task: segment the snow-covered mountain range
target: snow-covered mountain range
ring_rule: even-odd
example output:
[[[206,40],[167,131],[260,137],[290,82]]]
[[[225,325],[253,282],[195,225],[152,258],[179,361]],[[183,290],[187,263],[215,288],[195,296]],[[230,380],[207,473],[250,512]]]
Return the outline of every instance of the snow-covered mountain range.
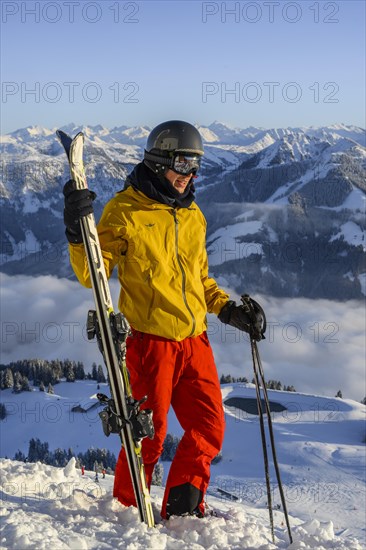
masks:
[[[272,545],[269,525],[259,422],[257,415],[246,411],[251,401],[255,400],[255,387],[251,384],[229,384],[221,386],[225,410],[226,430],[221,460],[211,466],[212,477],[207,500],[208,505],[217,511],[217,517],[198,518],[175,518],[167,522],[160,522],[153,533],[139,522],[137,511],[124,508],[112,499],[113,476],[108,476],[94,484],[94,473],[89,471],[84,478],[73,462],[64,469],[7,460],[0,460],[2,490],[0,535],[2,548],[46,548],[50,547],[84,549],[126,547],[133,543],[133,548],[234,549],[244,548],[268,550],[277,548],[306,549],[359,550],[365,547],[365,406],[350,400],[298,393],[269,390],[269,399],[280,411],[272,413],[277,452],[294,541],[293,545],[289,545],[274,472],[271,466],[276,544]],[[18,449],[27,453],[29,439],[36,438],[49,443],[50,450],[72,448],[75,455],[91,446],[105,448],[117,454],[119,447],[118,436],[104,437],[96,409],[91,406],[95,403],[96,381],[77,381],[73,383],[60,381],[52,395],[37,390],[15,394],[9,389],[1,391],[1,400],[9,413],[2,422],[1,456],[12,458]],[[163,491],[161,487],[152,487],[153,508],[158,521]],[[182,431],[174,415],[170,411],[168,432],[180,437]],[[169,462],[164,462],[164,480],[168,474]],[[85,412],[75,412],[79,403]],[[109,393],[102,383],[100,390]]]
[[[198,126],[205,142],[205,155],[200,178],[196,180],[197,200],[208,220],[208,241],[212,274],[223,277],[237,292],[265,293],[280,296],[299,296],[343,299],[360,298],[366,293],[366,269],[364,261],[366,166],[365,131],[361,128],[339,124],[327,127],[272,129],[252,128],[238,129],[216,122],[207,127]],[[55,129],[27,127],[2,136],[1,213],[1,270],[9,274],[49,274],[72,277],[67,254],[62,217],[63,204],[62,187],[69,175],[62,149],[55,137]],[[86,136],[85,156],[89,186],[97,192],[96,211],[97,217],[107,200],[123,187],[123,180],[135,164],[141,160],[149,128],[120,126],[109,130],[101,125],[81,128],[70,124],[61,129],[72,135],[82,129]]]

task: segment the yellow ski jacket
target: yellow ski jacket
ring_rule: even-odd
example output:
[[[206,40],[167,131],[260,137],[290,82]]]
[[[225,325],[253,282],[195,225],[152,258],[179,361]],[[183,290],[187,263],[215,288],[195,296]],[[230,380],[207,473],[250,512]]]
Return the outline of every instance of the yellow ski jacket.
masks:
[[[207,312],[218,314],[229,298],[228,294],[219,288],[214,279],[209,278],[206,248],[206,221],[200,209],[194,202],[187,208],[177,208],[157,202],[130,186],[107,203],[98,226],[98,231],[107,275],[109,279],[115,266],[118,265],[118,276],[121,286],[119,301],[119,308],[134,329],[178,341],[187,337],[200,335],[207,328],[206,319]],[[83,244],[70,244],[70,257],[72,266],[80,283],[87,287],[91,286],[86,257]]]

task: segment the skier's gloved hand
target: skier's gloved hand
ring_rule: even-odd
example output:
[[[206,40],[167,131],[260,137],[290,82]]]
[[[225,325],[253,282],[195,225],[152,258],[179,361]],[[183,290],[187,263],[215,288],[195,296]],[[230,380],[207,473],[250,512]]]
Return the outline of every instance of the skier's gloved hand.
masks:
[[[263,327],[263,317],[261,311],[257,308],[253,306],[253,319],[252,317],[243,305],[237,305],[235,301],[229,300],[222,308],[218,316],[219,320],[225,324],[228,324],[242,331],[249,333],[256,341],[260,341],[264,336],[262,331]]]
[[[65,198],[64,215],[64,221],[66,228],[65,234],[69,242],[74,244],[82,242],[82,237],[80,223],[80,218],[93,212],[93,202],[97,195],[92,191],[88,189],[77,189],[76,184],[74,180],[70,180],[64,185],[63,192]]]

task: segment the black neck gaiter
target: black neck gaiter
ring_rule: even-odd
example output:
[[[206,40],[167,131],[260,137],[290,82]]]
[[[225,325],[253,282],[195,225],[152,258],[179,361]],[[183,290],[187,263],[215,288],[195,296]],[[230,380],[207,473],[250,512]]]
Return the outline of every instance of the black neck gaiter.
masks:
[[[124,190],[125,189],[130,186],[142,192],[148,197],[161,203],[176,207],[188,208],[192,203],[194,199],[194,188],[193,183],[190,183],[183,194],[179,193],[164,176],[158,176],[142,162],[136,166],[126,179]]]

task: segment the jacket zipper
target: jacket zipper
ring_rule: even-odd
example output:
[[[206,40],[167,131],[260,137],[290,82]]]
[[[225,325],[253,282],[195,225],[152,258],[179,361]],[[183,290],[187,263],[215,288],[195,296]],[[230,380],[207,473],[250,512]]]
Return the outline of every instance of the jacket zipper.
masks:
[[[178,242],[179,229],[178,228],[179,223],[176,214],[176,210],[173,210],[173,214],[175,225],[175,244],[176,256],[177,260],[182,276],[182,294],[183,300],[188,311],[191,316],[192,320],[192,329],[189,337],[193,335],[195,331],[196,325],[196,320],[192,311],[188,304],[186,293],[186,274],[179,255]]]

